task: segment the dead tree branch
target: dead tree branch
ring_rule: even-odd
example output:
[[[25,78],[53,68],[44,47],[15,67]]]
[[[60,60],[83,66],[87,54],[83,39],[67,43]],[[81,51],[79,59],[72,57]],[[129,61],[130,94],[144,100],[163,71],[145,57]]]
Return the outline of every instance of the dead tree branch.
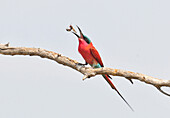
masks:
[[[170,80],[165,80],[156,78],[142,74],[128,71],[123,70],[119,69],[106,68],[106,67],[96,69],[89,67],[80,66],[77,61],[61,55],[61,54],[50,51],[43,49],[39,48],[35,48],[17,47],[10,47],[8,42],[8,44],[0,44],[0,54],[5,55],[12,55],[10,56],[19,55],[25,55],[34,56],[38,56],[42,58],[45,58],[56,61],[57,62],[60,64],[62,64],[76,70],[84,75],[83,79],[84,81],[87,77],[88,78],[98,75],[104,74],[108,74],[114,76],[120,76],[125,78],[131,81],[132,83],[132,79],[140,80],[141,81],[154,86],[161,92],[166,95],[170,96],[170,94],[167,93],[162,90],[161,91],[161,87],[170,87]]]

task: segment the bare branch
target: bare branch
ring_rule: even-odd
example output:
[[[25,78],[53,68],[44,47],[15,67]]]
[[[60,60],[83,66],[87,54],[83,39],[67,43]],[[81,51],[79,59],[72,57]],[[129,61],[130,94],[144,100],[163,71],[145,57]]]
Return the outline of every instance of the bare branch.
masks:
[[[61,55],[61,54],[50,51],[43,49],[39,48],[35,48],[17,47],[10,47],[8,42],[8,44],[0,44],[0,54],[5,55],[12,55],[10,56],[17,55],[25,55],[36,56],[40,56],[41,58],[45,58],[53,60],[59,63],[60,64],[62,64],[76,70],[84,75],[83,80],[84,80],[87,78],[89,78],[97,75],[106,74],[114,76],[118,76],[123,77],[129,80],[130,80],[131,83],[133,83],[131,79],[134,79],[139,80],[148,84],[155,86],[158,90],[164,94],[169,96],[170,94],[167,93],[162,90],[161,91],[161,87],[170,87],[170,80],[165,80],[156,78],[139,73],[132,72],[119,69],[105,68],[107,67],[99,68],[95,69],[90,67],[80,66],[77,61]]]

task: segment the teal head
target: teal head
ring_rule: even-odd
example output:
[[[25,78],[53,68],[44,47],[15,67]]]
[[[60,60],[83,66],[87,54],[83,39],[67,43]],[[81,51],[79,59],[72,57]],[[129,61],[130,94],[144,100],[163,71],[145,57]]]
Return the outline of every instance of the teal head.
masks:
[[[74,32],[71,33],[75,34],[78,38],[85,40],[89,45],[91,42],[91,40],[86,36],[82,33],[81,29],[77,26],[78,29],[80,33],[80,37],[78,34]]]

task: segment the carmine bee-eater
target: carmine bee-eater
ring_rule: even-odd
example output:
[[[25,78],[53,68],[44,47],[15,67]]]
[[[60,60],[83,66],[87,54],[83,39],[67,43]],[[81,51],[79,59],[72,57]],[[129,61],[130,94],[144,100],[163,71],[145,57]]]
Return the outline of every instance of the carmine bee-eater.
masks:
[[[79,43],[78,50],[80,54],[81,54],[84,59],[86,63],[87,64],[79,64],[82,65],[86,65],[88,64],[94,68],[99,68],[104,67],[103,63],[99,54],[95,47],[93,45],[90,39],[84,35],[79,27],[77,26],[78,29],[80,33],[80,37],[77,33],[73,32],[72,33],[76,35],[78,38]],[[125,102],[130,108],[133,111],[132,107],[129,104],[119,92],[111,81],[110,79],[112,78],[108,75],[102,75],[104,78],[108,83],[111,87],[111,88],[115,90]]]

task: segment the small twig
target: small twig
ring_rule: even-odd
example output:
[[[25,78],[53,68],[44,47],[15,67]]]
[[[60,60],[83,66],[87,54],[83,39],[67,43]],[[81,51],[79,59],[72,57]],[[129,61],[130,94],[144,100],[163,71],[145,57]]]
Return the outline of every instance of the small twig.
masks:
[[[162,87],[157,87],[155,86],[160,92],[168,96],[170,96],[170,94],[165,92],[160,88]]]
[[[128,79],[131,83],[132,85],[133,83],[132,78],[128,77],[125,78]]]

